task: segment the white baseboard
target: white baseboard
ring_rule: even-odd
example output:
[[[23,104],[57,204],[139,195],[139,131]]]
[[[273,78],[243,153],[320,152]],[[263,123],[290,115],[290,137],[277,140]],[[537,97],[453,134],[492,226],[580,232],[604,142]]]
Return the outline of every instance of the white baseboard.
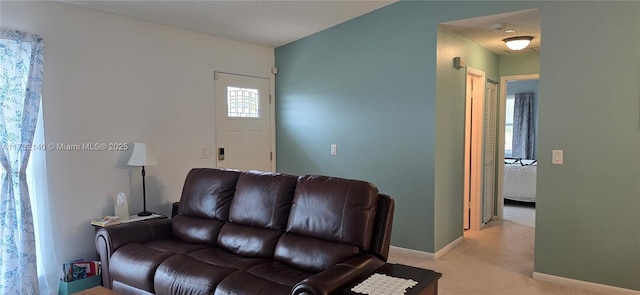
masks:
[[[569,287],[590,290],[607,294],[630,295],[640,295],[640,291],[611,286],[573,279],[557,276],[542,273],[534,272],[532,276],[534,280],[544,281],[561,285]]]
[[[462,236],[450,243],[446,246],[441,249],[435,253],[435,259],[437,259],[451,250],[457,246],[464,241],[464,237]]]
[[[409,258],[413,260],[435,260],[435,254],[428,252],[421,251],[395,246],[390,246],[390,254],[396,256],[398,256],[404,258]]]
[[[460,237],[449,244],[434,254],[434,253],[427,252],[394,246],[390,246],[390,252],[397,256],[410,258],[414,259],[435,260],[437,259],[454,248],[459,244],[463,242],[464,237]]]

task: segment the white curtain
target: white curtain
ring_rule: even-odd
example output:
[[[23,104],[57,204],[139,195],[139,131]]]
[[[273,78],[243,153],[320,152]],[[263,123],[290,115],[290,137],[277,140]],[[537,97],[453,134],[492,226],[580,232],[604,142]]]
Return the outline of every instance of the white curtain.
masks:
[[[0,294],[19,294],[30,295],[39,293],[35,231],[26,172],[28,164],[39,112],[43,71],[43,40],[38,36],[20,32],[9,32],[1,31],[0,36],[0,114],[0,165],[2,169],[0,184]]]
[[[44,128],[42,118],[42,108],[40,108],[39,118],[34,137],[34,149],[32,149],[29,164],[27,170],[27,179],[30,190],[36,237],[37,259],[37,267],[39,286],[41,295],[57,295],[60,275],[60,264],[56,256],[51,218],[46,171]]]

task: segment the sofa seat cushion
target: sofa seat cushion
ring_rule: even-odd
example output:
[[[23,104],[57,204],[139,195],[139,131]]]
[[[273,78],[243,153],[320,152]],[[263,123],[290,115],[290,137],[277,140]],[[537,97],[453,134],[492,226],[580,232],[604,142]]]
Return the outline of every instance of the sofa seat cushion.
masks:
[[[154,293],[154,277],[157,267],[166,259],[174,255],[174,253],[153,249],[138,243],[131,243],[120,247],[117,251],[112,254],[109,266],[109,270],[111,279],[119,281],[128,285]]]
[[[146,247],[160,251],[173,253],[178,254],[185,254],[204,249],[208,248],[208,246],[200,244],[194,244],[182,242],[178,240],[155,240],[157,241],[152,241],[142,244]]]
[[[312,272],[320,272],[331,266],[355,256],[359,253],[359,248],[352,245],[327,241],[288,233],[284,233],[280,239],[276,247],[275,258],[276,260],[301,269]]]
[[[293,286],[284,285],[271,281],[244,271],[238,271],[224,278],[216,288],[214,295],[236,295],[241,294],[264,295],[289,295]]]
[[[267,259],[259,258],[253,258],[237,255],[220,248],[209,248],[189,253],[188,256],[197,260],[205,262],[210,264],[234,268],[241,270],[245,270],[250,268],[254,266],[268,261]]]
[[[274,261],[270,261],[262,264],[257,265],[247,270],[247,272],[267,280],[280,284],[292,287],[299,282],[314,275],[315,273],[304,271],[290,266],[286,264]]]
[[[223,266],[210,264],[206,262],[198,260],[186,255],[178,254],[165,260],[157,269],[154,279],[156,294],[160,295],[167,294],[173,294],[208,295],[213,293],[220,282],[229,275],[237,271],[237,269]]]
[[[118,281],[116,280],[117,281],[112,281],[111,288],[111,290],[117,294],[139,295],[154,295],[154,293],[151,293],[147,291],[140,289],[134,287]]]
[[[254,257],[273,258],[273,255],[277,241],[281,234],[281,232],[277,230],[260,228],[236,224],[232,222],[228,222],[221,229],[217,244],[221,247],[236,254],[249,257]]]

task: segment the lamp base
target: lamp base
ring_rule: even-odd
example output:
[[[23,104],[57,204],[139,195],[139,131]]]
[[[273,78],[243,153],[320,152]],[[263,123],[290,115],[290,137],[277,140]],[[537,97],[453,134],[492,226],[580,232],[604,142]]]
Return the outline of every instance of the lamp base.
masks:
[[[139,211],[138,216],[149,216],[153,214],[152,212],[144,211],[140,212]]]

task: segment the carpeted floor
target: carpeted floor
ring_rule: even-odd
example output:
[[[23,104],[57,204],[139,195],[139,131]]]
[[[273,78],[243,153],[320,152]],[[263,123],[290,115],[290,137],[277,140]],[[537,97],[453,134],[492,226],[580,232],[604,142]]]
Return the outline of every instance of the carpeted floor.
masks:
[[[404,256],[392,250],[389,262],[407,264],[440,272],[444,275],[439,282],[439,295],[535,295],[539,294],[552,295],[560,294],[573,295],[606,295],[581,289],[574,289],[559,285],[532,279],[534,260],[534,239],[535,209],[508,205],[505,210],[504,221],[491,221],[486,228],[480,231],[466,231],[463,242],[437,260],[420,260],[413,257]]]

